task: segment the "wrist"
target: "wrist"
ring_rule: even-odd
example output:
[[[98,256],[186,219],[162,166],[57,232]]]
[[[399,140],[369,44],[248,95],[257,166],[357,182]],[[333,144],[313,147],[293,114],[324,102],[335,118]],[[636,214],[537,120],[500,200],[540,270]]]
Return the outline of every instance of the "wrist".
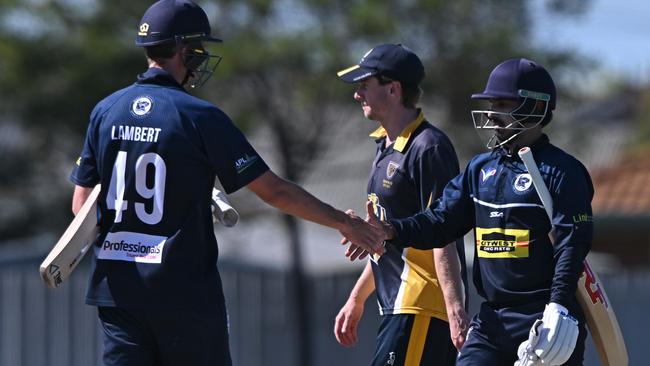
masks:
[[[460,304],[450,304],[446,306],[446,310],[448,318],[453,318],[462,317],[466,315],[466,312],[464,307]]]
[[[353,218],[351,217],[346,213],[341,211],[336,211],[338,212],[338,216],[336,219],[335,226],[334,228],[340,231],[344,231],[353,227]]]
[[[546,307],[545,311],[549,311],[553,312],[562,313],[568,315],[569,315],[569,313],[568,309],[564,306],[558,303],[552,302],[550,302],[550,303],[546,305]]]
[[[359,306],[363,306],[365,302],[366,298],[363,297],[358,294],[351,294],[349,298],[348,297],[348,302],[354,303],[355,305]]]
[[[382,228],[386,236],[386,240],[392,240],[396,238],[397,234],[395,228],[390,222],[386,221],[381,221]]]

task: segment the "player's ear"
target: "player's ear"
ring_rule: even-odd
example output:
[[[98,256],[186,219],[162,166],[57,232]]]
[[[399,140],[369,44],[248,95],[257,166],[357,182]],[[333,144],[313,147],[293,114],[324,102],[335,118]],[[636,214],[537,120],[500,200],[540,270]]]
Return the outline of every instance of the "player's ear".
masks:
[[[401,92],[401,86],[400,82],[396,81],[392,81],[394,82],[391,82],[391,88],[390,86],[389,93],[392,94],[396,94],[399,89]]]

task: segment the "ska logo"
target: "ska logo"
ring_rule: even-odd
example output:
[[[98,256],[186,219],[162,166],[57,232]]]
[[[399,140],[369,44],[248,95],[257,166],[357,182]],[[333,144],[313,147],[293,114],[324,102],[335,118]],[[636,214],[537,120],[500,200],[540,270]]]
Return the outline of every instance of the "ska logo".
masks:
[[[530,174],[525,173],[527,174],[521,174],[517,176],[514,182],[513,187],[515,193],[519,194],[523,194],[529,190],[531,188],[532,184],[532,180]]]
[[[399,167],[399,164],[396,163],[392,161],[390,161],[387,167],[386,174],[388,179],[392,179],[392,178]]]
[[[143,117],[147,115],[151,111],[153,104],[152,99],[147,96],[140,96],[133,101],[131,108],[131,112],[134,116],[139,117]]]

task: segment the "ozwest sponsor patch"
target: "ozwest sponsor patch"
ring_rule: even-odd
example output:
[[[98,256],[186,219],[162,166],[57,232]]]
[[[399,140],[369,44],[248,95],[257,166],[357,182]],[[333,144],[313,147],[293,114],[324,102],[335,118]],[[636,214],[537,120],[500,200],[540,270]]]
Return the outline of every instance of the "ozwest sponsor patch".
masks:
[[[524,258],[529,257],[529,246],[530,234],[529,230],[523,229],[484,228],[476,227],[476,243],[478,256],[484,258]]]
[[[98,259],[109,260],[117,260],[144,263],[161,263],[163,250],[167,237],[157,236],[139,233],[129,232],[117,232],[113,233],[109,232],[104,240],[98,253]]]

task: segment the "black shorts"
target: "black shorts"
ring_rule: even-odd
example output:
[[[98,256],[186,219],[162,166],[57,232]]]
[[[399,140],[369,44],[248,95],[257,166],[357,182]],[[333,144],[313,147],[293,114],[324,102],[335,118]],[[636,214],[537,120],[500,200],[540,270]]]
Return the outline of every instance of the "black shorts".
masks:
[[[457,353],[451,341],[448,323],[439,319],[423,315],[405,314],[383,315],[382,317],[377,338],[377,345],[374,358],[371,364],[373,366],[408,366],[431,365],[454,366]]]
[[[225,311],[191,311],[127,310],[115,307],[98,307],[98,313],[104,337],[103,363],[108,366],[152,366],[221,365],[228,366],[232,365],[229,348],[227,322]]]

